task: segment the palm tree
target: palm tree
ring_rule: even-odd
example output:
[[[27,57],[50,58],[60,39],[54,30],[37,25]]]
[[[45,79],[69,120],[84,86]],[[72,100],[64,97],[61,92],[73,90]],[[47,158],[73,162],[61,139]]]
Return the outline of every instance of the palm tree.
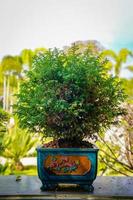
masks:
[[[22,64],[26,66],[28,69],[31,68],[33,56],[34,56],[34,52],[30,49],[23,49],[20,54],[21,60],[22,60]]]
[[[100,57],[101,59],[106,58],[108,59],[107,65],[106,67],[110,70],[112,70],[113,68],[115,76],[120,76],[120,73],[122,68],[122,64],[127,62],[128,55],[129,56],[133,56],[132,52],[129,50],[125,48],[121,49],[118,53],[117,55],[113,50],[104,50],[100,55]]]
[[[133,65],[130,65],[126,67],[130,72],[133,72]]]
[[[11,102],[11,96],[10,94],[11,90],[11,86],[12,88],[12,94],[13,92],[13,88],[16,87],[17,87],[17,78],[19,78],[22,70],[22,65],[21,58],[18,56],[11,56],[10,55],[3,57],[0,67],[1,65],[0,71],[1,69],[1,84],[3,81],[3,109],[7,111],[9,111],[10,106]]]

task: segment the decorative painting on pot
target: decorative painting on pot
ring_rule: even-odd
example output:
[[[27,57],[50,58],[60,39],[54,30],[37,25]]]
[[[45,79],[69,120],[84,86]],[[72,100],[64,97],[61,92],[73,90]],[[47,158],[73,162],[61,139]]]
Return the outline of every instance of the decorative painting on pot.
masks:
[[[63,155],[48,155],[45,160],[44,163],[44,167],[48,174],[55,175],[84,175],[90,171],[91,167],[91,161],[89,160],[87,156],[67,155],[69,156]]]

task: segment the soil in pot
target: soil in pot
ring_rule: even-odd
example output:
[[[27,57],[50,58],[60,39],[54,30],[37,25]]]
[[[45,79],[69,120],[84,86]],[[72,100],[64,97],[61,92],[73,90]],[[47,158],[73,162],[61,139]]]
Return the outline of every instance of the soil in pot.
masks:
[[[69,141],[71,140],[63,139],[57,139],[59,140],[54,140],[47,143],[42,146],[45,148],[94,148],[93,144],[92,144],[87,141],[83,141],[75,142],[75,140]]]

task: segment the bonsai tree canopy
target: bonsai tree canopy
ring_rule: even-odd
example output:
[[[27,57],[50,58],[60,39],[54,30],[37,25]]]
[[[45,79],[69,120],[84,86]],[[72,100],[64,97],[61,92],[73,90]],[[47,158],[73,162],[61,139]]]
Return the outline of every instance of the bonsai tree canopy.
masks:
[[[69,141],[81,141],[85,138],[92,138],[101,131],[103,131],[110,127],[111,124],[115,122],[115,118],[124,112],[120,104],[125,100],[125,95],[121,86],[119,79],[108,74],[104,66],[106,62],[101,62],[99,58],[91,54],[87,51],[78,55],[73,52],[66,54],[62,51],[57,49],[53,49],[39,55],[34,58],[32,69],[28,72],[26,81],[21,84],[16,107],[16,111],[20,120],[20,123],[23,127],[35,132],[42,132],[47,137],[59,138],[63,138]]]

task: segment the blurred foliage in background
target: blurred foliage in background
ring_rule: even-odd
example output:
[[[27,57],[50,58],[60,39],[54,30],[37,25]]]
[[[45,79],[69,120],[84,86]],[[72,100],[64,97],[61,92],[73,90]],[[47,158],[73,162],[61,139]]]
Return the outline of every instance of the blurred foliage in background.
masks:
[[[1,156],[1,151],[2,153],[4,146],[3,148],[3,144],[2,146],[4,136],[7,130],[7,126],[9,119],[9,114],[6,112],[1,108],[0,109],[0,154]]]
[[[119,120],[118,124],[116,119],[116,125],[106,132],[101,134],[97,143],[97,145],[100,149],[99,154],[99,167],[98,171],[99,175],[127,175],[125,176],[133,175],[133,52],[125,48],[122,49],[117,53],[112,50],[104,48],[98,41],[92,40],[86,41],[78,41],[73,43],[69,46],[65,46],[63,49],[65,53],[70,53],[74,50],[78,55],[86,50],[87,50],[92,54],[97,55],[102,62],[102,58],[106,58],[105,67],[109,73],[120,78],[123,82],[123,86],[127,95],[127,100],[123,106],[127,109],[127,113],[124,117]],[[35,156],[35,147],[40,141],[39,137],[33,137],[32,133],[27,132],[27,130],[20,129],[17,119],[13,115],[13,109],[12,105],[16,102],[16,97],[13,95],[19,91],[19,85],[21,81],[25,81],[26,77],[26,72],[32,69],[32,61],[35,55],[40,54],[44,54],[48,49],[40,47],[34,50],[28,49],[23,49],[20,54],[15,56],[7,55],[1,60],[0,65],[0,157],[0,174],[26,174],[33,175],[37,175],[36,166],[24,166],[20,160],[26,156]],[[129,77],[121,77],[121,75],[124,70],[129,74]],[[32,149],[32,153],[29,151]],[[4,158],[6,160],[3,162]]]
[[[133,105],[129,104],[124,105],[127,110],[127,114],[121,118],[121,121],[119,125],[112,127],[112,130],[109,132],[100,136],[98,141],[97,144],[100,149],[99,156],[100,161],[99,170],[99,175],[121,175],[132,176],[133,174]]]
[[[20,159],[29,155],[30,155],[30,150],[35,150],[35,148],[37,144],[37,139],[33,134],[28,132],[26,129],[22,129],[20,128],[17,120],[15,120],[14,124],[9,127],[3,139],[3,145],[4,149],[2,153],[2,156],[8,159],[8,162],[10,165],[11,170],[20,170],[24,169],[24,167]]]
[[[21,159],[25,157],[32,156],[33,153],[34,155],[35,148],[37,145],[39,141],[37,137],[36,137],[31,133],[30,133],[25,129],[21,129],[19,126],[19,124],[17,119],[15,116],[15,120],[14,122],[14,118],[11,118],[12,123],[8,124],[8,126],[3,138],[2,142],[2,146],[3,148],[1,152],[1,156],[7,159],[4,167],[7,167],[5,168],[1,168],[0,166],[1,171],[7,170],[8,167],[8,173],[14,174],[14,170],[20,171],[26,169],[21,161]]]

